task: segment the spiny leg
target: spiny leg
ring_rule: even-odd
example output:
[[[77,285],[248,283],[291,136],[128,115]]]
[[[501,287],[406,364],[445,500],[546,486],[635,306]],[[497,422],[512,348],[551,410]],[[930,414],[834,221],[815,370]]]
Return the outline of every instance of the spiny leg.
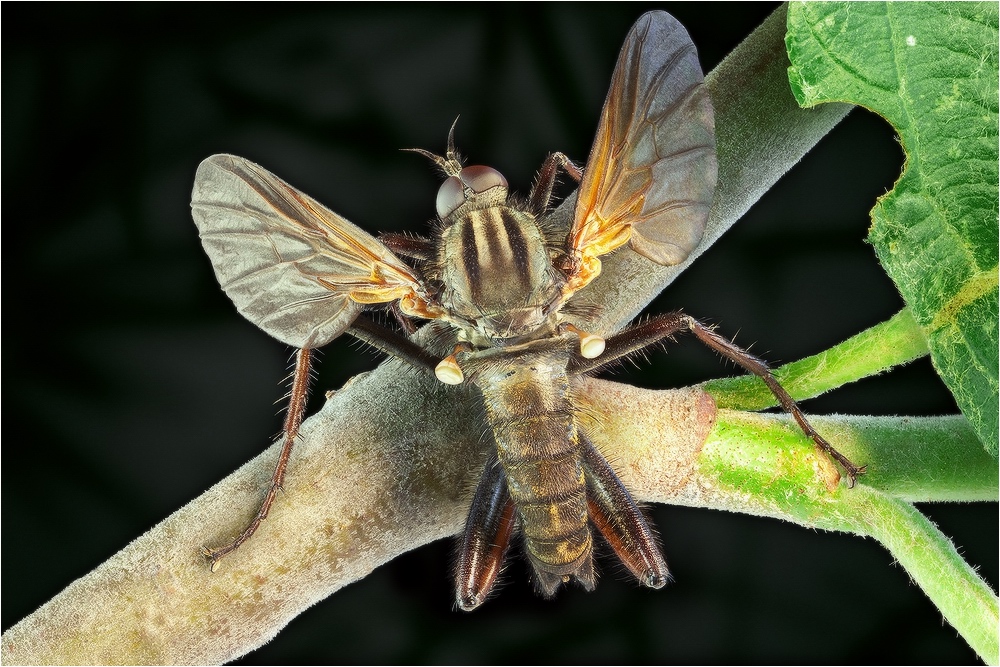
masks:
[[[202,547],[202,553],[210,559],[212,572],[216,570],[221,559],[237,549],[253,535],[266,518],[279,490],[281,490],[291,452],[303,418],[307,403],[311,353],[311,349],[303,348],[297,352],[294,372],[289,397],[289,403],[283,427],[283,445],[272,477],[271,484],[256,515],[236,539],[221,547]]]
[[[819,447],[842,466],[847,474],[850,486],[854,486],[857,476],[865,472],[865,466],[857,466],[828,443],[810,424],[796,402],[773,376],[769,367],[765,362],[716,333],[710,328],[682,312],[678,311],[657,316],[642,324],[631,327],[608,339],[603,354],[593,359],[575,357],[570,367],[572,373],[586,373],[595,371],[608,364],[658,342],[677,333],[691,332],[704,344],[763,380],[784,410],[791,414],[802,430]]]
[[[435,256],[436,248],[434,242],[426,238],[397,233],[383,233],[377,239],[385,245],[396,254],[416,260],[431,260]]]
[[[365,317],[358,317],[348,331],[351,335],[390,355],[395,356],[420,369],[429,369],[433,371],[438,380],[446,384],[461,384],[464,380],[464,375],[455,356],[461,351],[471,349],[467,343],[458,343],[451,354],[440,360],[435,358],[425,350],[405,337]]]
[[[662,588],[669,579],[669,572],[653,533],[635,502],[604,457],[589,440],[581,435],[581,440],[587,487],[588,508],[591,521],[622,562],[643,585],[656,589]]]
[[[774,377],[766,362],[750,354],[727,339],[719,335],[692,318],[687,318],[691,330],[700,341],[724,356],[734,361],[762,379],[785,411],[792,415],[804,433],[809,437],[824,451],[843,467],[849,477],[849,486],[853,487],[858,475],[864,474],[866,466],[856,466],[845,456],[832,447],[810,424],[796,402]]]
[[[495,452],[490,457],[476,491],[468,514],[456,571],[456,603],[463,611],[471,611],[485,601],[496,582],[516,522],[515,507],[508,490],[506,476]]]
[[[558,171],[560,167],[577,182],[581,181],[583,172],[564,154],[559,151],[548,155],[540,168],[538,175],[529,195],[529,209],[540,214],[548,208]]]
[[[399,304],[399,301],[394,301],[389,304],[389,311],[393,316],[404,332],[408,336],[414,335],[419,328],[413,323],[413,319],[405,314]]]
[[[362,315],[353,322],[347,333],[385,353],[402,359],[417,368],[426,369],[433,371],[440,361],[421,347],[404,336]]]
[[[210,559],[212,571],[216,570],[221,559],[237,549],[251,537],[267,517],[270,509],[282,486],[291,452],[306,410],[311,359],[311,349],[298,349],[289,398],[289,404],[283,427],[283,445],[272,478],[271,484],[256,515],[236,539],[222,547],[202,547],[203,554]],[[355,320],[348,332],[382,351],[401,358],[419,368],[434,369],[438,361],[417,345],[404,337],[363,316]]]

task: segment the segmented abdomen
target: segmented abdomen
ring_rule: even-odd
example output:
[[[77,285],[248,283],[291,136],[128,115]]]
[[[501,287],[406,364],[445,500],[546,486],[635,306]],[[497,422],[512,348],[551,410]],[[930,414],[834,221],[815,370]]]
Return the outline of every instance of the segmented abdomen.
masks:
[[[586,586],[591,577],[592,542],[589,528],[585,481],[576,425],[570,401],[565,352],[550,349],[531,353],[522,353],[480,375],[476,382],[483,393],[486,414],[495,438],[499,459],[505,470],[510,493],[520,515],[526,550],[545,592],[552,592],[565,575],[577,575]]]

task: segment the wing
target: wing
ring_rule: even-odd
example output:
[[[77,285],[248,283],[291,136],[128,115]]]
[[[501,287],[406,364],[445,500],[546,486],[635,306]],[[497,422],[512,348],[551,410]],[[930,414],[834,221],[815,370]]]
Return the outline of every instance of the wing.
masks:
[[[261,167],[245,159],[229,155],[213,155],[202,162],[197,171],[192,197],[193,217],[220,284],[242,315],[274,337],[297,348],[320,347],[342,333],[356,317],[365,303],[378,303],[408,297],[423,304],[421,282],[415,272],[372,236]]]
[[[713,109],[694,46],[686,30],[673,17],[663,12],[651,12],[641,16],[628,35],[617,62],[595,140],[583,176],[568,242],[571,260],[570,292],[580,288],[601,272],[598,257],[628,242],[636,252],[664,266],[679,263],[694,249],[703,234],[716,182],[716,169]]]

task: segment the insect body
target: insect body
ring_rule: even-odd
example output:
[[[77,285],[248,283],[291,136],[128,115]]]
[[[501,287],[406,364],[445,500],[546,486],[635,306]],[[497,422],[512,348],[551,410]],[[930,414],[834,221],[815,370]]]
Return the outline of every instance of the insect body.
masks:
[[[548,597],[572,578],[589,590],[594,587],[593,544],[595,529],[642,584],[659,589],[669,578],[666,564],[641,511],[578,423],[573,396],[574,380],[675,333],[689,330],[705,343],[760,376],[815,441],[845,466],[851,479],[859,472],[812,430],[795,403],[773,378],[765,364],[682,313],[665,314],[604,340],[575,327],[568,319],[587,314],[574,308],[572,296],[599,275],[602,256],[625,245],[658,264],[675,264],[687,257],[702,236],[715,185],[714,121],[694,48],[685,30],[669,15],[657,11],[641,17],[627,37],[617,64],[589,161],[582,173],[561,153],[548,156],[526,202],[511,196],[504,176],[486,166],[462,166],[451,132],[445,157],[423,151],[447,176],[437,195],[438,224],[431,240],[387,234],[378,240],[262,168],[242,158],[217,154],[199,166],[192,199],[193,215],[220,282],[241,313],[276,338],[299,349],[282,454],[266,499],[252,524],[228,546],[204,550],[214,564],[249,538],[265,517],[281,483],[304,408],[310,351],[346,332],[434,373],[444,384],[472,383],[478,388],[495,445],[474,496],[464,532],[456,577],[456,602],[464,609],[476,608],[490,592],[515,529],[519,526],[539,590]],[[553,184],[560,168],[581,182],[570,230],[556,230],[547,217]],[[388,303],[403,322],[430,320],[434,348],[425,348],[363,316],[362,310]]]
[[[473,167],[462,170],[450,153],[443,164],[450,176],[439,192],[455,199],[439,198],[438,212],[444,223],[437,257],[442,303],[465,324],[456,330],[462,342],[459,359],[448,359],[445,381],[470,378],[480,390],[508,492],[520,519],[527,553],[542,589],[551,595],[564,575],[575,575],[592,588],[591,543],[584,476],[567,369],[575,334],[560,334],[560,310],[565,300],[567,277],[553,265],[550,248],[533,212],[509,204],[505,183],[496,171]],[[468,582],[459,602],[465,608],[474,608],[480,599],[475,582]],[[469,194],[457,188],[468,182],[474,183]],[[491,187],[477,193],[480,180]]]

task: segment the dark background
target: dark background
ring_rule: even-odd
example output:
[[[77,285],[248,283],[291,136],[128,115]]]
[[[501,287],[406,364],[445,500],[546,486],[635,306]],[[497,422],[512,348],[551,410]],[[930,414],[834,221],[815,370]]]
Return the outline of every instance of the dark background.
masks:
[[[645,5],[499,6],[457,3],[444,6],[195,4],[5,5],[3,55],[3,179],[7,322],[3,346],[7,444],[3,447],[2,625],[7,628],[262,449],[280,426],[276,411],[289,350],[240,318],[216,284],[190,218],[189,195],[197,162],[215,152],[248,156],[370,231],[419,230],[432,215],[438,178],[423,159],[396,150],[415,146],[442,152],[448,127],[459,113],[458,144],[472,162],[492,164],[524,193],[546,152],[558,150],[584,161],[618,48]],[[450,542],[440,542],[404,556],[300,616],[269,645],[244,658],[247,663],[431,662],[440,663],[535,662],[964,663],[977,658],[877,542],[738,515],[661,506],[652,510],[676,581],[660,593],[640,590],[607,561],[596,593],[567,590],[550,603],[532,595],[523,563],[512,564],[502,594],[471,615],[451,611]],[[857,110],[652,306],[654,311],[683,307],[776,363],[815,353],[896,313],[903,304],[864,240],[874,199],[891,188],[903,160],[890,128],[871,114]],[[806,403],[806,411],[914,415],[955,412],[954,404],[926,360]],[[690,30],[709,71],[774,8],[766,4],[666,5]],[[991,503],[924,507],[994,587],[997,580],[997,505]],[[689,341],[621,380],[657,387],[682,386],[733,371]],[[333,388],[377,361],[341,340],[330,345],[322,361],[318,391]]]

